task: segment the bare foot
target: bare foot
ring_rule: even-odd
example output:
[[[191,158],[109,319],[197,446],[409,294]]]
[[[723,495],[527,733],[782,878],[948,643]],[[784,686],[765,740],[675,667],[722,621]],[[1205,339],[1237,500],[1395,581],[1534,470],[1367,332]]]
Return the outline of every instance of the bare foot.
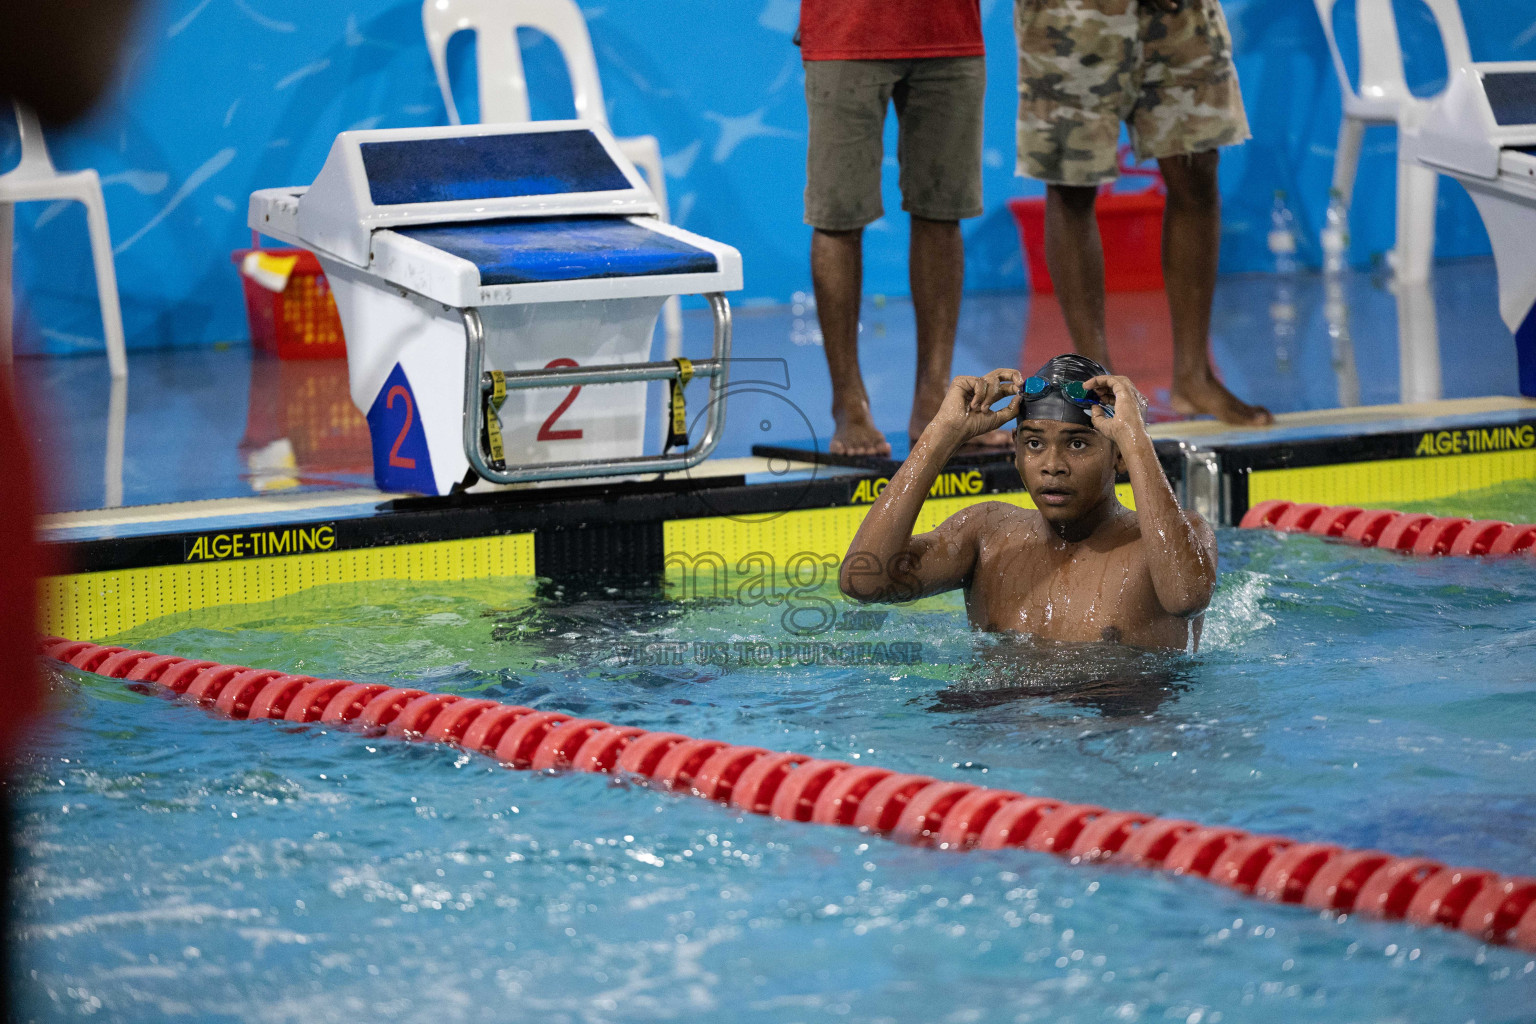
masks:
[[[1274,417],[1267,408],[1240,401],[1208,370],[1198,378],[1176,380],[1168,403],[1174,411],[1186,416],[1204,414],[1211,415],[1222,422],[1241,426],[1260,427],[1274,424]]]
[[[1013,434],[1009,431],[1001,428],[977,436],[966,442],[957,449],[958,453],[973,454],[984,451],[1007,450],[1011,451],[1014,447]],[[921,420],[915,416],[909,422],[909,442],[914,448],[930,420]]]
[[[890,456],[891,446],[882,433],[874,424],[866,406],[855,412],[841,414],[834,409],[835,432],[829,443],[829,453],[836,455],[865,456]]]
[[[1011,452],[1015,448],[1013,435],[1010,431],[1003,429],[997,429],[973,438],[960,447],[959,452],[965,454],[974,454],[980,452],[990,452],[1004,450]]]
[[[999,429],[975,437],[956,448],[956,454],[971,455],[1003,451],[1012,452],[1015,448],[1013,435],[1010,431]],[[920,434],[909,435],[910,444],[915,447]]]
[[[908,433],[910,443],[913,449],[931,421],[938,413],[952,384],[940,382],[936,388],[925,377],[914,395],[913,405],[909,418]],[[1015,447],[1013,434],[1010,430],[1001,427],[975,436],[965,442],[956,450],[956,454],[972,455],[1004,451],[1012,453]],[[1015,386],[1013,393],[1018,394]]]

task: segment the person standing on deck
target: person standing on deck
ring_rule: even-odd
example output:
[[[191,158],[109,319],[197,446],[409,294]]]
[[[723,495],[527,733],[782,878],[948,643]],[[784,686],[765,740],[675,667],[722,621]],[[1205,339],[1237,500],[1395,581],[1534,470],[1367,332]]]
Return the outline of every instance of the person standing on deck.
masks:
[[[982,115],[985,69],[979,0],[802,0],[799,38],[804,62],[809,125],[805,221],[813,227],[811,258],[813,284],[832,384],[835,431],[828,448],[838,454],[889,455],[891,446],[874,423],[858,362],[863,228],[883,216],[881,196],[882,135],[887,106],[894,104],[899,126],[898,157],[903,208],[911,215],[909,274],[917,337],[917,369],[908,435],[914,443],[939,409],[947,390],[964,278],[964,252],[959,220],[982,214],[981,171]],[[1008,435],[1000,431],[975,439],[978,446],[1006,446]]]
[[[1126,121],[1138,159],[1156,158],[1167,186],[1167,204],[1163,226],[1163,265],[1174,339],[1173,409],[1184,414],[1209,414],[1227,423],[1264,427],[1274,421],[1268,410],[1239,400],[1217,378],[1209,361],[1208,338],[1220,240],[1219,147],[1240,143],[1250,135],[1232,55],[1231,38],[1218,0],[1016,0],[1015,23],[1019,53],[1018,174],[1046,181],[1046,259],[1074,347],[1080,353],[1108,366],[1105,329],[1103,252],[1094,210],[1098,185],[1116,179],[1120,124]]]

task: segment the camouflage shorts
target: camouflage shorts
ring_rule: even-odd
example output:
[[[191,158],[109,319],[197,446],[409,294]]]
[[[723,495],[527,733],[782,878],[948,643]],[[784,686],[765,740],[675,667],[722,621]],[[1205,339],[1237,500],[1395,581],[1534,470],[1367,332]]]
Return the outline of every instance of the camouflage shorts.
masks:
[[[1060,184],[1090,186],[1115,179],[1120,123],[1127,122],[1138,159],[1148,159],[1195,153],[1243,141],[1250,136],[1232,55],[1231,38],[1218,0],[1185,0],[1182,12],[1168,14],[1141,0],[1016,0],[1016,28],[1020,58],[1017,174]]]

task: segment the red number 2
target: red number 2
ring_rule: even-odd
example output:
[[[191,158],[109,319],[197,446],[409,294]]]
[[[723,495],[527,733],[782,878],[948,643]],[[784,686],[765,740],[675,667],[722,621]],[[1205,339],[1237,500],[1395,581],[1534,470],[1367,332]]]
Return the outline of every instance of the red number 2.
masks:
[[[386,399],[386,409],[392,409],[397,395],[404,400],[405,410],[404,422],[390,452],[388,462],[389,466],[410,469],[416,468],[416,459],[399,455],[399,450],[408,433],[414,419],[413,403],[409,390],[402,385],[395,385],[388,393]]]
[[[553,424],[573,403],[581,390],[582,385],[576,385],[571,387],[568,393],[541,426],[536,437],[538,441],[548,441],[581,439],[583,435],[582,429],[553,429]],[[571,368],[580,365],[574,360],[562,357],[550,361],[545,368]]]

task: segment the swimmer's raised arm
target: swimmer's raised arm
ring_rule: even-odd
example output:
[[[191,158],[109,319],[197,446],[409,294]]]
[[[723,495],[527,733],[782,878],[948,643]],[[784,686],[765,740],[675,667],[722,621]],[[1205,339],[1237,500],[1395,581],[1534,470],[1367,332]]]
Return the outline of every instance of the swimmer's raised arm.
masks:
[[[911,534],[921,507],[943,467],[962,445],[1005,424],[1017,415],[1022,376],[1018,370],[997,369],[983,377],[960,376],[953,381],[939,411],[918,440],[907,459],[867,513],[843,561],[839,583],[844,594],[859,601],[906,601],[962,586],[972,571],[978,547],[976,526],[982,515],[975,507],[958,512],[934,530],[915,537]],[[991,405],[1011,395],[1016,397],[1003,409],[993,410]]]
[[[1095,377],[1083,383],[1085,388],[1095,391],[1115,409],[1111,417],[1098,405],[1089,411],[1095,428],[1116,443],[1129,474],[1147,564],[1159,604],[1170,615],[1192,617],[1206,610],[1214,591],[1217,574],[1215,533],[1199,514],[1181,509],[1161,468],[1143,420],[1145,401],[1128,377],[1108,375]]]

